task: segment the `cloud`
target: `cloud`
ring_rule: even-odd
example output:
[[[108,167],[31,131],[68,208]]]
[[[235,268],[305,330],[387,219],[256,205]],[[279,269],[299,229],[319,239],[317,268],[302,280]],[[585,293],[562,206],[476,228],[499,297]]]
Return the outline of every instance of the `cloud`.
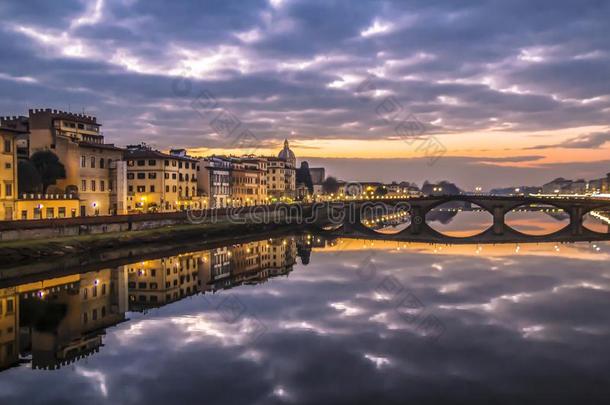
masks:
[[[147,139],[163,148],[179,146],[197,149],[219,145],[206,120],[190,106],[197,95],[206,89],[262,140],[273,142],[293,134],[300,139],[388,139],[392,134],[376,111],[384,97],[393,96],[423,123],[434,123],[434,132],[450,134],[495,130],[508,137],[514,131],[540,131],[606,124],[610,102],[610,44],[603,39],[610,36],[610,3],[598,2],[544,1],[540,7],[525,1],[468,3],[418,0],[377,2],[325,1],[321,0],[181,2],[101,0],[94,2],[73,1],[50,5],[45,1],[35,0],[30,2],[8,1],[0,3],[0,11],[11,18],[0,31],[4,54],[0,85],[0,107],[4,115],[24,114],[27,107],[52,107],[98,114],[108,141],[123,145]],[[355,91],[366,76],[373,78],[377,97],[363,103]],[[177,95],[171,84],[179,76],[190,80],[191,92]]]
[[[600,132],[587,134],[572,138],[560,143],[534,146],[526,148],[531,150],[555,148],[582,149],[597,148],[602,146],[609,142],[610,142],[610,131],[605,132]]]

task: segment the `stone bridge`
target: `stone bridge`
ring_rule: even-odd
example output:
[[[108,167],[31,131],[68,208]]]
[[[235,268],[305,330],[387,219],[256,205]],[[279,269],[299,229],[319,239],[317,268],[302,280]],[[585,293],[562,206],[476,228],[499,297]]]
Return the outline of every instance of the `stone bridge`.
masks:
[[[594,198],[581,198],[520,196],[455,195],[450,196],[436,196],[413,198],[377,198],[370,200],[354,200],[327,204],[327,217],[317,225],[326,225],[326,231],[338,237],[350,237],[388,240],[454,244],[459,243],[508,243],[593,241],[610,240],[610,234],[595,232],[583,226],[583,216],[592,211],[610,210],[610,199]],[[432,210],[444,204],[453,202],[461,202],[479,206],[493,216],[493,224],[487,229],[476,235],[465,237],[456,237],[443,234],[430,227],[426,221],[426,215]],[[515,209],[529,205],[550,206],[563,210],[570,218],[569,224],[563,228],[547,235],[529,235],[518,231],[506,224],[505,219],[506,214]],[[379,232],[362,224],[363,216],[382,208],[409,212],[411,221],[405,229],[393,234]]]

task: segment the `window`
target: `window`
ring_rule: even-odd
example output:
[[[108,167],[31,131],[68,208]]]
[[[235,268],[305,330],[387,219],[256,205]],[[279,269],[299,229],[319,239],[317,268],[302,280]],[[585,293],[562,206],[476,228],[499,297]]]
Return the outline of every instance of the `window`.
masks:
[[[85,325],[88,321],[88,315],[85,311],[85,313],[83,313],[83,322]]]
[[[90,158],[91,168],[95,168],[96,164],[96,161],[94,156],[93,156]]]
[[[172,187],[172,191],[175,193],[177,191],[177,187],[175,185]]]
[[[146,173],[140,172],[137,173],[137,178],[140,179],[145,179],[146,177]]]
[[[133,191],[133,186],[129,185],[131,186],[128,186],[128,192],[132,193]]]
[[[146,282],[139,282],[138,284],[138,288],[141,289],[146,289],[147,285]]]
[[[101,168],[105,168],[105,160],[102,158],[100,158],[99,163],[99,167]]]
[[[105,182],[104,180],[100,180],[100,191],[105,191]]]
[[[83,299],[87,299],[88,297],[88,290],[89,289],[85,288],[83,290]]]
[[[137,162],[137,166],[145,166],[145,162],[146,164],[145,160],[138,160]]]
[[[127,165],[130,166],[134,166],[134,161],[132,160],[128,160]]]
[[[169,166],[169,160],[165,160],[165,166]]]
[[[165,179],[169,179],[170,176],[169,173],[165,173],[164,176]]]
[[[94,285],[92,288],[92,297],[97,297],[97,285]]]
[[[156,164],[156,160],[149,160],[148,163],[149,166],[155,166]]]
[[[84,124],[80,124],[79,122],[78,127],[78,129],[84,129]]]
[[[15,312],[14,311],[14,302],[12,298],[11,299],[7,299],[6,304],[6,312],[7,314]]]
[[[129,180],[133,180],[134,178],[134,173],[128,173],[127,175],[127,179]]]
[[[170,187],[169,186],[165,186],[165,192],[168,193],[170,192]]]
[[[81,191],[86,191],[87,189],[87,185],[85,184],[87,184],[86,180],[82,180],[81,185]]]
[[[93,309],[92,314],[92,320],[95,320],[93,321],[97,320],[97,309]]]
[[[172,173],[172,179],[176,180],[175,179],[177,178],[176,173]]]
[[[150,187],[150,192],[153,193],[155,192],[155,187],[156,186],[152,185]]]
[[[54,208],[52,207],[48,207],[46,210],[46,218],[54,218]]]
[[[10,163],[5,163],[5,169],[10,169],[12,168],[12,164]]]
[[[64,207],[59,207],[58,210],[58,218],[65,218],[66,216],[66,208]]]
[[[27,210],[22,210],[21,213],[21,219],[23,220],[27,220]]]
[[[41,208],[34,208],[33,213],[33,218],[36,219],[41,219]]]
[[[4,152],[7,153],[11,153],[12,149],[11,139],[5,139],[4,142]]]
[[[101,316],[103,319],[106,315],[106,308],[104,305],[101,310]]]
[[[148,173],[148,178],[151,179],[156,179],[156,173],[154,172],[150,172],[152,173]]]
[[[81,167],[84,168],[86,167],[86,156],[81,156]]]
[[[96,182],[95,180],[91,180],[91,191],[95,192],[96,190]]]
[[[145,186],[137,186],[137,192],[141,193],[145,192]]]
[[[106,295],[106,284],[103,284],[102,287],[102,295]]]
[[[12,195],[12,184],[5,184],[5,196],[7,197],[11,197]]]

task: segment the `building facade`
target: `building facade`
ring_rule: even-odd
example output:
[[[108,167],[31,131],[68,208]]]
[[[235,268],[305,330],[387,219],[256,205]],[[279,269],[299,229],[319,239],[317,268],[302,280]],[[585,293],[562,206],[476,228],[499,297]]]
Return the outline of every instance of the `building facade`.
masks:
[[[118,209],[118,202],[113,200],[113,188],[117,180],[111,177],[111,164],[122,159],[123,150],[111,144],[104,143],[104,137],[100,129],[101,125],[94,116],[49,109],[30,109],[28,120],[29,132],[28,147],[30,156],[39,151],[52,151],[64,166],[66,174],[65,179],[58,180],[56,186],[69,194],[78,194],[80,200],[79,215],[104,215],[115,214]]]
[[[152,149],[145,145],[127,146],[124,156],[126,162],[127,196],[127,212],[167,212],[187,209],[193,207],[207,206],[207,201],[199,196],[197,189],[197,176],[199,168],[199,160],[180,154],[168,154]]]
[[[0,126],[0,216],[0,220],[10,220],[14,219],[15,211],[15,204],[17,193],[17,186],[18,182],[17,171],[17,165],[16,136],[21,132],[12,128],[4,127]]]
[[[223,208],[228,207],[231,199],[231,172],[232,164],[230,159],[226,157],[216,156],[210,157],[199,159],[199,168],[197,178],[197,184],[200,194],[208,196],[209,202],[209,207],[214,208]]]
[[[288,140],[285,140],[284,147],[279,153],[277,157],[268,157],[267,174],[267,191],[271,202],[284,201],[288,201],[293,200],[296,196],[296,159],[295,155],[289,146]]]

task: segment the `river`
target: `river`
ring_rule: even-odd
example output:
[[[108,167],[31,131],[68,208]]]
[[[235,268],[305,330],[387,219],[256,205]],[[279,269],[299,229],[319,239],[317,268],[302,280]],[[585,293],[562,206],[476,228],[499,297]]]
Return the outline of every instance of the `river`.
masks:
[[[383,403],[607,403],[610,393],[610,271],[608,242],[567,244],[435,245],[330,238],[304,233],[142,260],[114,267],[103,266],[87,272],[72,271],[4,280],[0,292],[0,403],[114,403],[300,404]]]

